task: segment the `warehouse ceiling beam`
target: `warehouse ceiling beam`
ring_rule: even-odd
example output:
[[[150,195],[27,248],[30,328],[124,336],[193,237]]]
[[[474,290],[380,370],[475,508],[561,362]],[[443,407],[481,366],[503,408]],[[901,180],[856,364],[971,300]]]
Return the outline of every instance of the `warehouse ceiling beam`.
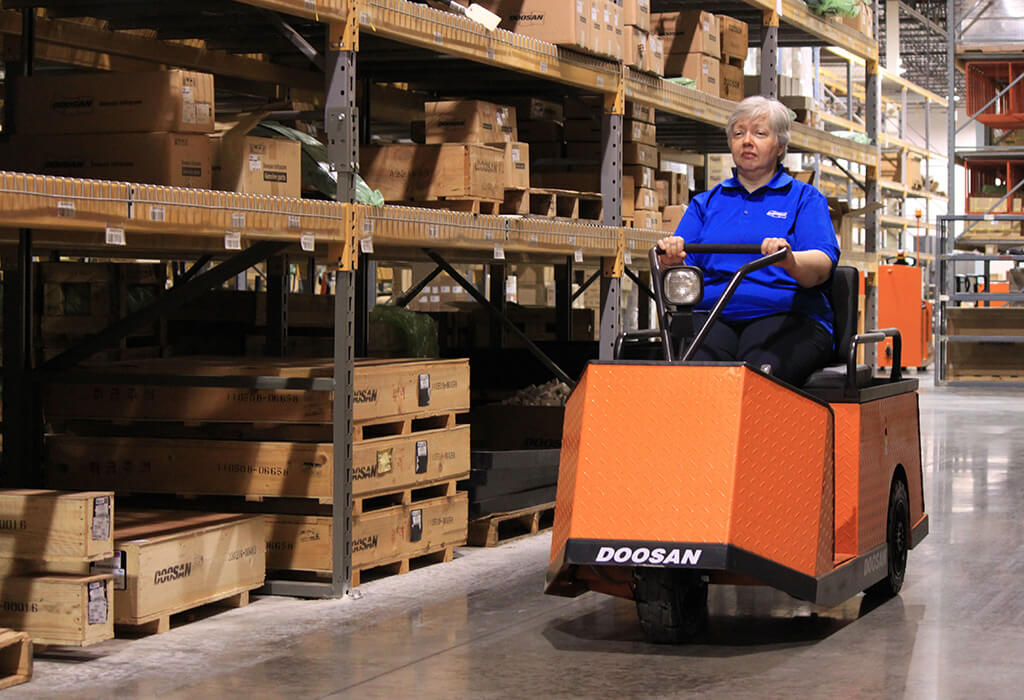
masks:
[[[947,31],[911,6],[901,0],[898,4],[900,11],[905,13],[930,30],[942,38],[947,39]]]
[[[37,19],[35,33],[37,42],[54,44],[116,56],[122,56],[195,70],[262,83],[271,83],[311,90],[323,89],[323,76],[315,72],[288,67],[261,60],[209,50],[204,47],[170,43],[133,34],[96,28],[65,20]],[[22,31],[21,13],[13,10],[2,10],[0,14],[0,34],[21,36]]]
[[[466,291],[513,335],[517,337],[538,360],[560,380],[573,389],[576,385],[576,381],[571,378],[552,360],[522,331],[472,284],[467,280],[436,252],[430,249],[424,249],[424,253],[433,260],[436,265],[443,270]]]
[[[62,370],[69,369],[97,352],[114,344],[131,332],[156,321],[167,314],[196,299],[256,264],[265,260],[289,247],[292,243],[279,241],[263,241],[255,244],[211,269],[182,284],[176,285],[159,297],[151,304],[125,317],[76,346],[58,355],[42,365],[41,370]]]

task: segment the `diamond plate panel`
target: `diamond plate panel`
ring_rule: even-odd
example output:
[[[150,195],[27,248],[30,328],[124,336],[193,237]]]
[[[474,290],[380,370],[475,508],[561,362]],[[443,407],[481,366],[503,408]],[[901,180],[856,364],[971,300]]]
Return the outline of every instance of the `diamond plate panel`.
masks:
[[[832,568],[833,534],[833,451],[832,416],[828,407],[801,396],[762,376],[748,370],[743,383],[742,417],[732,509],[731,543],[808,575],[821,575]]]
[[[839,562],[854,556],[862,551],[859,547],[859,535],[857,515],[859,502],[860,468],[861,404],[832,404],[835,420],[835,560]]]
[[[553,526],[550,563],[554,564],[559,558],[567,540],[573,516],[577,466],[578,465],[583,409],[586,399],[588,379],[592,370],[588,367],[567,402],[563,420],[563,437],[560,455],[555,512]]]
[[[911,508],[911,524],[916,523],[923,513],[923,498],[921,488],[920,440],[919,434],[917,393],[909,393],[861,405],[861,450],[858,536],[860,554],[884,542],[891,477],[896,465],[902,465],[907,475]]]
[[[703,367],[640,365],[591,365],[587,371],[586,399],[582,419],[570,538],[727,542],[744,374],[743,367]]]

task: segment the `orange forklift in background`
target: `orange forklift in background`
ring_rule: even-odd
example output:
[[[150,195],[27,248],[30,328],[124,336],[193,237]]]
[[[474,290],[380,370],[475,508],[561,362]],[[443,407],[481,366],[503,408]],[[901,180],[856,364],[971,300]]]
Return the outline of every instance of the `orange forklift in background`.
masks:
[[[900,331],[889,329],[856,335],[858,282],[855,268],[839,267],[833,276],[831,292],[835,319],[836,361],[842,364],[816,372],[803,387],[791,386],[745,363],[705,363],[689,361],[745,275],[780,260],[786,251],[755,258],[741,267],[709,314],[693,311],[704,294],[701,270],[683,265],[661,269],[656,248],[649,254],[660,329],[621,335],[616,342],[615,360],[590,362],[566,407],[547,593],[568,596],[595,591],[634,600],[645,637],[656,643],[688,641],[706,622],[709,584],[768,585],[805,600],[831,607],[864,590],[895,596],[903,584],[908,552],[928,534],[921,472],[917,380],[901,378]],[[888,339],[892,341],[894,363],[888,378],[876,379],[868,367],[856,364],[857,345]],[[759,246],[688,245],[689,252],[760,254]],[[674,323],[700,329],[680,347]],[[663,359],[623,359],[641,356]]]
[[[914,367],[924,370],[931,361],[932,351],[932,304],[923,299],[923,287],[922,268],[917,265],[918,258],[900,253],[886,260],[887,264],[878,266],[876,282],[878,306],[878,325],[882,327],[895,327],[901,331],[902,341],[902,355],[901,360],[903,367]],[[886,340],[878,356],[879,367],[891,367],[893,363],[892,341]]]

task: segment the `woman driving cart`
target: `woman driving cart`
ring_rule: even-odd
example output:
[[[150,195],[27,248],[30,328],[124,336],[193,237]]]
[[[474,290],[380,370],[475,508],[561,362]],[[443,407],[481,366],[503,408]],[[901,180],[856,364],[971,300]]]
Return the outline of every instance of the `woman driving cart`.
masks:
[[[827,287],[840,254],[825,197],[818,190],[791,177],[780,165],[788,144],[791,119],[787,108],[777,101],[756,96],[740,101],[727,124],[727,138],[736,168],[733,177],[694,198],[673,236],[661,240],[663,266],[686,262],[703,270],[705,296],[697,309],[711,309],[738,268],[756,256],[686,253],[685,244],[759,244],[763,256],[786,248],[789,252],[782,261],[751,273],[743,279],[730,303],[691,360],[696,361],[744,361],[798,387],[811,373],[827,364],[833,353],[833,314],[828,300]]]

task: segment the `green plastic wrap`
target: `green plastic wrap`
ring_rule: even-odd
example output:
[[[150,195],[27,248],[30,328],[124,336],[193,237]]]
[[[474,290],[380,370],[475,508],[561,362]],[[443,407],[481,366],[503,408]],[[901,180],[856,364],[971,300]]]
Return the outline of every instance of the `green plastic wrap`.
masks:
[[[820,15],[843,15],[851,17],[855,17],[859,14],[861,6],[864,3],[859,0],[804,0],[811,11]]]
[[[325,199],[332,200],[336,198],[337,186],[336,177],[329,168],[327,149],[319,140],[301,131],[287,127],[273,121],[263,121],[249,133],[254,136],[279,137],[300,142],[302,150],[302,160],[301,169],[303,191],[313,191]],[[363,179],[357,175],[356,180],[356,202],[373,206],[382,206],[385,200],[379,190],[371,189]]]
[[[668,81],[682,85],[682,86],[696,89],[697,85],[696,81],[694,79],[682,77],[678,77],[674,78],[667,78]]]
[[[830,133],[831,135],[843,138],[865,145],[871,145],[871,139],[865,134],[860,132],[850,131],[835,131]]]
[[[432,358],[439,356],[438,330],[437,323],[430,315],[418,313],[399,307],[383,305],[376,305],[370,314],[369,350],[371,354],[379,356]]]

